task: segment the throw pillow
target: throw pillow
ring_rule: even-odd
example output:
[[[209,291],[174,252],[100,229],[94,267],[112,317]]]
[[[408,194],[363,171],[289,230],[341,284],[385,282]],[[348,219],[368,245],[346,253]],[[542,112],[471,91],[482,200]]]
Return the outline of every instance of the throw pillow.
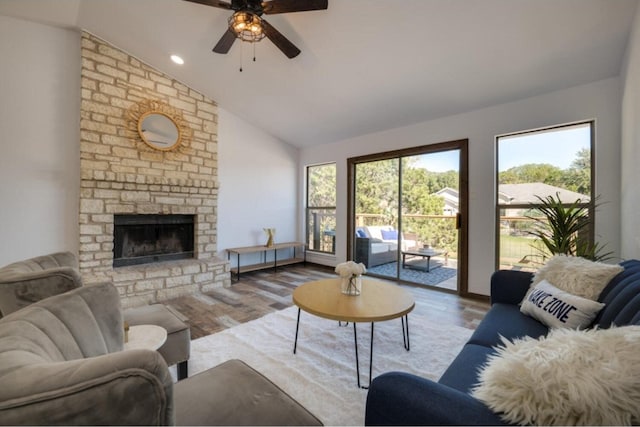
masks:
[[[503,338],[503,343],[489,359],[479,374],[479,384],[472,391],[473,396],[483,402],[494,411],[500,413],[505,422],[529,425],[628,425],[640,422],[640,326],[626,326],[617,328],[586,330],[556,329],[551,331],[547,337],[536,339],[529,337],[511,342]]]
[[[356,232],[357,237],[359,237],[363,238],[367,237],[365,231],[361,229],[357,229]]]
[[[556,287],[572,294],[596,301],[602,291],[610,281],[614,277],[623,270],[622,266],[614,265],[591,261],[583,258],[563,255],[555,255],[542,267],[537,271],[532,281],[532,287],[543,280],[546,280]]]
[[[537,284],[534,288],[529,290],[521,304],[521,312],[534,318],[550,328],[584,328],[590,325],[597,314],[604,306],[605,304],[594,301],[565,292],[555,287],[545,280]]]
[[[398,231],[396,230],[381,230],[382,238],[384,240],[397,240],[398,238]]]

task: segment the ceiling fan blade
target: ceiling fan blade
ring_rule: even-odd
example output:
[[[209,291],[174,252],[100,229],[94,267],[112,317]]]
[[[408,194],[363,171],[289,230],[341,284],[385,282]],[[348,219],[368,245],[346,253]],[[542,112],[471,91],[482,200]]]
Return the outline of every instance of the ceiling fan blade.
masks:
[[[293,58],[297,56],[301,52],[298,48],[276,29],[263,19],[260,21],[262,22],[263,30],[267,38],[268,38],[289,58]]]
[[[237,37],[235,33],[234,33],[229,27],[218,42],[213,49],[213,52],[224,54],[228,53],[234,42]]]
[[[273,0],[271,1],[266,1],[262,2],[262,7],[265,14],[274,14],[295,12],[319,10],[323,10],[328,8],[328,0]]]
[[[232,9],[231,4],[227,2],[218,0],[183,0],[186,1],[204,5],[221,8],[226,9]]]

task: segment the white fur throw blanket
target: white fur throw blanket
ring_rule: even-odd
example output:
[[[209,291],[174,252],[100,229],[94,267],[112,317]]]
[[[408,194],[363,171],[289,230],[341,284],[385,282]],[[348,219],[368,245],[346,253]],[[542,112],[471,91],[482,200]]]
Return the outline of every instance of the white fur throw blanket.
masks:
[[[506,422],[523,424],[546,425],[628,425],[640,422],[640,326],[627,326],[615,328],[583,331],[567,329],[556,329],[540,339],[526,338],[512,342],[502,338],[504,345],[497,348],[497,353],[490,357],[480,373],[480,382],[472,392],[473,396],[483,402],[502,417]]]

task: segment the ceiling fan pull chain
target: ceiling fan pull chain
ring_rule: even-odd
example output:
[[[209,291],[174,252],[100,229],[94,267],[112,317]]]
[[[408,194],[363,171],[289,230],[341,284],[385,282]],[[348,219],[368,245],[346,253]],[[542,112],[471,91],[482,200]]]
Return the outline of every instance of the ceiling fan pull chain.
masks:
[[[253,47],[253,62],[256,62],[256,43],[254,43],[256,42],[252,43]]]
[[[242,42],[241,45],[240,61],[240,65],[239,72],[242,72],[243,70],[242,64],[243,62],[243,50],[244,42]]]

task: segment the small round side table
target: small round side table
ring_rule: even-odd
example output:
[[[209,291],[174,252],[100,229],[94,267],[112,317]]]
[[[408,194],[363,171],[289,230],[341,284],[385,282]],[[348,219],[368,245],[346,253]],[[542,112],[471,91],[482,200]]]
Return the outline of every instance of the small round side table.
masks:
[[[157,325],[136,325],[130,327],[128,333],[128,342],[124,343],[124,350],[139,349],[143,349],[156,350],[164,344],[167,338],[167,330]]]

